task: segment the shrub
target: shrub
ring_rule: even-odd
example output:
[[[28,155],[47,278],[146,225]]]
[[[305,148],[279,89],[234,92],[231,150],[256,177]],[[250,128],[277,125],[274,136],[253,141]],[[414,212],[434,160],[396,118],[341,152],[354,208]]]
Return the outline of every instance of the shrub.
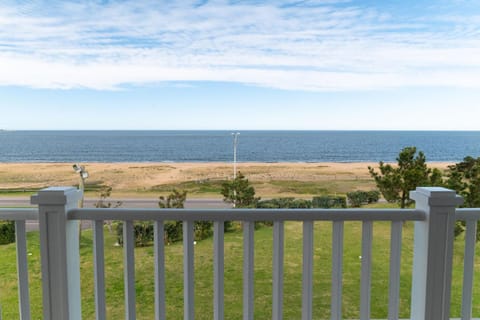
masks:
[[[282,198],[275,198],[267,200],[259,201],[258,200],[256,208],[267,209],[275,209],[286,208],[290,209],[299,208],[311,208],[312,203],[308,200],[300,199],[296,199],[292,197],[284,197]],[[258,221],[254,224],[257,229],[263,226],[273,226],[273,221]]]
[[[154,241],[154,230],[153,223],[150,221],[143,221],[134,224],[134,232],[135,242],[136,246],[145,246]]]
[[[380,192],[376,190],[368,191],[364,191],[358,190],[360,191],[356,191],[347,193],[347,195],[348,201],[351,207],[359,207],[362,205],[367,204],[374,203],[378,202],[380,196]]]
[[[229,232],[235,230],[233,221],[224,221],[224,232]]]
[[[369,204],[372,203],[377,203],[379,201],[380,197],[380,192],[377,190],[370,190],[372,191],[367,191],[367,201]]]
[[[134,223],[134,230],[135,246],[146,246],[150,244],[154,241],[154,227],[152,221],[140,221]],[[183,225],[182,221],[164,221],[164,244],[170,244],[183,240]],[[213,222],[207,221],[198,221],[194,223],[194,232],[196,240],[203,240],[213,235]],[[123,245],[123,222],[117,221],[115,224],[118,244]]]
[[[183,232],[182,221],[165,221],[164,224],[164,243],[168,244],[183,240]]]
[[[202,240],[211,237],[213,234],[213,222],[209,221],[198,221],[194,223],[194,227],[195,239],[198,240]]]
[[[259,201],[257,204],[257,208],[311,208],[312,204],[313,203],[309,200],[301,199],[296,199],[292,197],[286,197],[282,198],[275,198],[268,200]]]
[[[153,222],[149,221],[134,222],[134,232],[135,246],[146,246],[151,243],[154,239],[154,233]],[[114,222],[117,238],[117,243],[123,246],[123,222],[119,221]]]
[[[0,245],[2,244],[6,244],[15,242],[15,225],[13,221],[0,221]]]
[[[346,197],[344,196],[330,196],[326,195],[328,196],[321,196],[313,197],[312,202],[312,208],[346,208],[347,206],[346,201]]]

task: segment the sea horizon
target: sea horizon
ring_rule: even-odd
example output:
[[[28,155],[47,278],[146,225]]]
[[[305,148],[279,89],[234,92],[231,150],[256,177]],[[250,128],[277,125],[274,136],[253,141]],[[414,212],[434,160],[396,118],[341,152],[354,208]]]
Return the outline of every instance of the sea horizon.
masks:
[[[428,162],[458,162],[467,156],[480,157],[480,131],[389,130],[13,130],[2,130],[0,136],[0,161],[13,163],[32,162],[165,162],[231,162],[233,158],[233,132],[240,132],[237,148],[237,162],[255,162],[272,163],[285,162],[300,163],[333,162],[347,163],[358,162],[394,162],[402,148],[413,146],[424,153]]]

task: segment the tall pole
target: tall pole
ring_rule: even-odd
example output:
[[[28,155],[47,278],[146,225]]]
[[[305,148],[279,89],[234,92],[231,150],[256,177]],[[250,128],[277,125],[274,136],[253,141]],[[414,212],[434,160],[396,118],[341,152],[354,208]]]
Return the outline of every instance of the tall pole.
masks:
[[[79,174],[79,189],[82,193],[81,199],[79,201],[79,208],[83,208],[84,202],[84,197],[85,181],[89,176],[88,172],[85,169],[85,167],[80,165],[80,164],[77,163],[73,165],[73,167],[74,171]]]
[[[237,149],[237,148],[239,131],[235,133],[232,133],[233,139],[233,179],[235,183],[237,170],[236,167]],[[236,206],[236,186],[233,191],[234,197],[233,207],[235,208]]]
[[[79,189],[81,192],[81,196],[79,200],[78,201],[78,207],[83,209],[84,203],[85,180],[89,177],[89,175],[87,171],[86,171],[84,166],[82,166],[77,163],[73,165],[73,167],[74,171],[79,174],[80,179],[79,182]],[[82,223],[80,219],[78,222],[79,235],[79,239],[81,239],[82,227]]]
[[[239,132],[235,132],[237,133],[232,133],[233,137],[233,147],[234,151],[233,156],[234,156],[233,163],[233,175],[234,181],[236,178],[236,171],[237,173],[236,166],[237,150],[238,138]]]
[[[80,173],[79,188],[80,192],[81,190],[82,195],[79,201],[79,208],[83,208],[84,206],[84,195],[85,183],[85,179],[82,175],[82,173]]]

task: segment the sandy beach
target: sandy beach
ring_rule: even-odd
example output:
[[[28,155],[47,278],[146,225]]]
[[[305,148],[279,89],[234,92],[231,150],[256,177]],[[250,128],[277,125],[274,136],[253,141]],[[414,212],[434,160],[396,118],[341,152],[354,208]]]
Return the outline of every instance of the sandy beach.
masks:
[[[86,184],[104,184],[112,186],[114,191],[113,195],[131,195],[140,196],[163,187],[175,187],[187,183],[201,184],[218,182],[231,179],[233,172],[233,163],[216,163],[83,163],[90,176]],[[342,193],[358,189],[371,189],[375,186],[368,172],[368,166],[378,167],[378,163],[328,163],[237,163],[237,170],[243,173],[254,185],[258,194],[262,196],[272,196],[280,194],[286,196],[296,196],[295,184],[303,183],[312,185],[325,186],[324,190]],[[78,175],[73,171],[71,163],[0,163],[0,189],[23,188],[40,188],[50,186],[66,186],[78,184]],[[429,167],[445,170],[450,163],[429,163]]]

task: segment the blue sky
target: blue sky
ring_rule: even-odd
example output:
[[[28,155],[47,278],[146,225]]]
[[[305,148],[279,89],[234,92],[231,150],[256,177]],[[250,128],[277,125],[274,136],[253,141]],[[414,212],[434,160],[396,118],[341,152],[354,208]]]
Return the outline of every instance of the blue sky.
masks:
[[[409,1],[281,1],[0,1],[0,128],[13,130],[34,129],[234,129],[344,130],[348,129],[388,130],[480,130],[480,1]]]

